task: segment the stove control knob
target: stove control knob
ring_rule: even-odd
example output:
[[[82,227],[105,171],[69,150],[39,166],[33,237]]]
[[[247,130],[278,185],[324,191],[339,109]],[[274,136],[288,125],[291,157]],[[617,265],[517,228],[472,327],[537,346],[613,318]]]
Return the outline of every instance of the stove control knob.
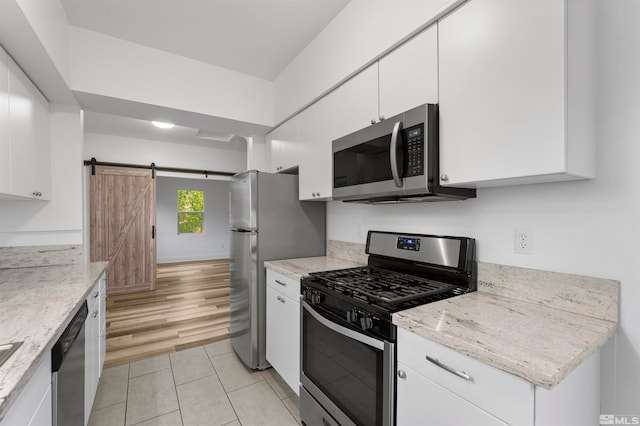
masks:
[[[346,313],[346,319],[348,323],[357,323],[358,321],[358,311],[355,307],[354,309],[348,310]]]
[[[363,331],[371,329],[373,326],[373,321],[372,317],[366,315],[362,315],[360,318],[360,326]]]
[[[321,301],[321,296],[319,292],[315,291],[310,291],[307,298],[311,304],[312,305],[316,305],[320,303]]]

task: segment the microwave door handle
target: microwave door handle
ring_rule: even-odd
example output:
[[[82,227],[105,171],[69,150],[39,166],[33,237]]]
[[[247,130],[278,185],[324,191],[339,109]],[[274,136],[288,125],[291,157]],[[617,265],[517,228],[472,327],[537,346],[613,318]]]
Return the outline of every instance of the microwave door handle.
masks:
[[[390,153],[390,162],[392,174],[395,186],[399,188],[403,187],[401,172],[398,167],[397,150],[398,139],[402,130],[402,121],[397,121],[394,125],[391,138]]]

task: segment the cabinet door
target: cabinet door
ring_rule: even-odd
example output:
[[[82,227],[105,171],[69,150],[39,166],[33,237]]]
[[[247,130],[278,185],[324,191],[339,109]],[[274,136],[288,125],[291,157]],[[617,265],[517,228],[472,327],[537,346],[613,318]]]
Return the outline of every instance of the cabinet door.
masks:
[[[106,277],[104,274],[100,281],[100,285],[99,318],[99,347],[98,370],[98,379],[100,379],[103,368],[104,363],[106,356]]]
[[[31,88],[32,84],[15,62],[9,58],[9,107],[11,154],[11,194],[18,196],[32,198],[35,191],[34,148],[34,133],[35,111]]]
[[[448,181],[441,183],[453,185],[475,183],[479,186],[506,183],[502,180],[557,173],[566,171],[565,120],[565,2],[554,0],[517,0],[511,1],[471,0],[439,22],[440,147],[441,173],[448,175]]]
[[[283,311],[280,300],[283,297],[280,292],[267,285],[266,294],[266,357],[268,361],[277,372],[282,376],[282,370],[284,366],[284,361],[285,357],[283,344],[285,340],[283,336],[282,329],[284,324]]]
[[[33,86],[32,91],[34,103],[34,156],[35,190],[37,199],[46,200],[51,200],[51,169],[50,116],[49,103],[45,97]]]
[[[92,289],[87,297],[88,315],[85,325],[85,409],[85,424],[87,424],[97,389],[99,377],[98,367],[99,357],[100,320],[99,316],[100,302],[100,283],[97,283]]]
[[[397,384],[397,424],[405,426],[440,425],[507,426],[505,423],[421,375],[402,363],[398,362],[398,373],[405,378],[398,377]]]
[[[32,425],[35,426],[50,426],[52,422],[51,383],[51,352],[47,350],[44,358],[36,369],[32,376],[22,390],[8,410],[5,416],[0,422],[0,426]]]
[[[52,398],[51,385],[49,385],[46,391],[41,400],[39,405],[29,423],[29,426],[52,426]]]
[[[283,312],[282,316],[283,320],[282,328],[283,346],[284,351],[283,355],[284,367],[283,365],[281,376],[294,392],[299,396],[300,374],[300,305],[297,301],[286,296],[281,296],[281,307]]]
[[[9,58],[7,53],[0,47],[0,193],[7,194],[11,193],[11,151],[9,125]]]
[[[290,289],[283,287],[273,287],[281,285],[274,283],[275,278],[281,280],[279,274],[275,274],[271,271],[267,271],[266,332],[266,358],[272,366],[297,395],[299,392],[300,360],[300,306],[298,301],[286,295],[283,291],[290,293]],[[287,279],[281,281],[288,286],[294,284],[293,280]],[[299,294],[299,282],[295,281],[296,286]]]
[[[298,166],[300,151],[300,145],[298,135],[298,117],[294,116],[289,120],[281,125],[267,136],[267,148],[269,151],[269,171],[276,172]]]
[[[434,25],[424,31],[380,60],[379,65],[379,89],[380,115],[387,118],[425,103],[438,103],[438,48],[437,25]]]
[[[378,97],[378,64],[375,63],[345,83],[334,92],[340,97],[340,136],[343,136],[371,125],[371,120],[379,120]]]
[[[332,183],[333,179],[332,164],[332,141],[342,136],[340,132],[340,95],[335,92],[326,96],[301,113],[299,122],[300,138],[303,143],[303,155],[300,162],[299,175],[299,200],[330,200],[332,195]]]

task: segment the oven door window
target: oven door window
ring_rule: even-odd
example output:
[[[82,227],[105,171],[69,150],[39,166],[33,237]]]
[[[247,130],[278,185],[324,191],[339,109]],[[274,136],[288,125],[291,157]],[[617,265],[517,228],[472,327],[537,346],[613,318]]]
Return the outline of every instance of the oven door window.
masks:
[[[302,368],[305,375],[355,423],[359,425],[382,425],[384,397],[383,384],[383,373],[384,351],[365,344],[344,335],[324,325],[310,314],[307,310],[303,308],[302,359]]]
[[[391,170],[390,157],[391,133],[378,138],[334,153],[334,187],[337,188],[364,184],[382,181],[392,180],[393,178]]]

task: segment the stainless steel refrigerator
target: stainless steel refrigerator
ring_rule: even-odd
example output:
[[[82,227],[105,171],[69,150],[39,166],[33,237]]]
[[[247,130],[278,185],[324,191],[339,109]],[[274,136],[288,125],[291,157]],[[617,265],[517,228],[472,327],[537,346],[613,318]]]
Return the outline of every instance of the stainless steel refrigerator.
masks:
[[[298,197],[298,175],[265,173],[256,171],[248,171],[233,176],[230,186],[230,220],[231,234],[230,249],[231,253],[230,274],[230,329],[232,346],[239,357],[250,369],[264,369],[270,366],[266,358],[266,272],[263,265],[264,261],[325,255],[325,202],[299,202]]]

